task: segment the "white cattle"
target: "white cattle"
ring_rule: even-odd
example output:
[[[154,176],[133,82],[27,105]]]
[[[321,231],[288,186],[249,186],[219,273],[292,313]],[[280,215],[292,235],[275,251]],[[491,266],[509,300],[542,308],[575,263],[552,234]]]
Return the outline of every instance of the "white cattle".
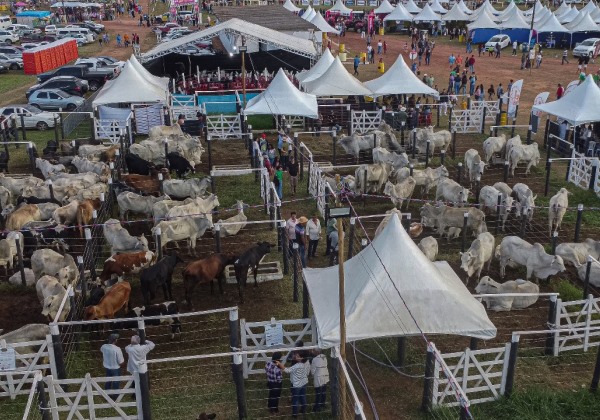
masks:
[[[82,158],[76,155],[70,163],[76,168],[79,173],[91,172],[103,177],[107,177],[110,176],[110,167],[106,163],[102,162],[93,162],[86,158]]]
[[[156,139],[162,139],[166,137],[173,136],[180,136],[184,134],[179,124],[175,123],[172,126],[162,125],[155,126],[150,128],[148,132],[149,138]]]
[[[355,177],[352,175],[341,176],[338,184],[335,178],[327,175],[323,175],[324,180],[328,183],[332,190],[336,192],[340,191],[342,189],[346,189],[352,191],[356,191],[356,186]]]
[[[465,167],[471,182],[475,181],[478,176],[481,177],[483,174],[485,166],[485,163],[482,161],[478,151],[474,149],[469,149],[465,154]]]
[[[494,137],[488,137],[483,143],[483,150],[484,160],[485,164],[489,164],[495,153],[502,154],[506,146],[507,140],[505,134],[501,134],[500,136]]]
[[[59,278],[64,287],[76,280],[78,272],[77,266],[72,256],[68,254],[62,255],[48,248],[35,250],[31,258],[31,267],[37,280],[42,276],[47,275],[57,277],[61,269],[66,268],[68,269],[64,273],[67,277],[61,276]]]
[[[0,266],[3,266],[7,275],[8,273],[8,269],[12,269],[13,263],[13,256],[9,242],[5,238],[0,241]]]
[[[79,207],[79,201],[75,200],[68,204],[55,210],[52,215],[52,218],[59,224],[69,225],[75,223],[77,220],[77,215]]]
[[[518,183],[513,186],[512,192],[512,196],[515,200],[515,204],[516,212],[519,217],[526,216],[530,222],[532,220],[535,206],[535,200],[537,197],[528,186],[522,183]]]
[[[584,242],[578,243],[562,243],[557,246],[555,254],[562,257],[565,263],[569,262],[576,267],[587,262],[587,257],[590,256],[597,260],[600,260],[600,241],[596,241],[588,237]]]
[[[42,276],[44,277],[39,278],[36,284],[36,290],[38,298],[42,306],[42,315],[46,317],[50,320],[54,319],[58,313],[61,303],[66,295],[66,290],[57,279],[48,275]],[[59,319],[61,322],[65,321],[70,311],[70,299],[67,298]]]
[[[77,153],[79,157],[86,158],[92,161],[100,161],[102,153],[110,153],[114,151],[118,150],[119,146],[117,145],[106,146],[104,145],[81,145],[78,149]]]
[[[2,186],[0,186],[0,208],[4,208],[12,203],[12,195],[10,191],[6,188]]]
[[[108,191],[108,185],[102,182],[100,182],[83,189],[79,189],[74,195],[71,190],[68,194],[65,199],[65,201],[70,202],[74,200],[82,201],[87,200],[94,200],[100,198],[103,193],[105,196]]]
[[[505,275],[505,269],[507,265],[511,267],[525,266],[527,270],[527,274],[526,279],[529,280],[533,274],[537,279],[543,280],[550,276],[554,275],[565,270],[563,259],[559,256],[548,255],[541,244],[537,243],[531,244],[517,236],[506,236],[496,248],[495,255],[500,261],[500,274],[503,279]]]
[[[530,170],[532,166],[537,166],[541,158],[540,155],[537,142],[530,145],[516,145],[511,149],[509,157],[509,168],[512,176],[514,176],[514,172],[517,166],[521,162],[527,162],[527,165],[525,175],[529,174]]]
[[[164,220],[157,224],[151,231],[154,236],[159,228],[161,232],[161,241],[163,249],[170,242],[174,242],[183,240],[187,240],[189,253],[196,255],[195,247],[197,239],[203,236],[206,230],[212,227],[213,225],[211,221],[202,217],[188,217],[176,220]],[[178,247],[177,242],[175,247]]]
[[[111,254],[122,253],[127,253],[144,251],[148,251],[148,241],[143,234],[141,237],[132,237],[127,230],[123,228],[118,220],[114,219],[108,219],[103,226],[103,231],[104,235],[111,247]]]
[[[44,185],[44,180],[36,177],[30,176],[22,178],[12,178],[7,176],[3,173],[0,173],[0,185],[8,189],[13,197],[17,197],[21,195],[25,195],[23,192],[26,187],[40,187]]]
[[[202,197],[210,186],[211,178],[207,177],[202,179],[196,178],[182,180],[180,179],[163,181],[163,190],[165,195],[169,195],[171,197],[175,197],[183,199],[186,198],[193,198]]]
[[[216,223],[220,225],[221,233],[222,237],[235,235],[242,229],[246,226],[247,217],[244,213],[244,208],[246,205],[241,201],[237,201],[236,207],[238,211],[236,215],[224,220],[220,220]]]
[[[181,205],[191,203],[195,199],[189,198],[182,201],[174,200],[163,200],[155,203],[152,207],[152,214],[155,224],[165,219],[168,212],[171,208]]]
[[[418,245],[419,248],[428,259],[433,262],[436,258],[438,253],[438,243],[436,239],[431,236],[427,236],[420,241]]]
[[[413,169],[413,173],[412,177],[416,180],[416,186],[421,186],[424,193],[428,195],[431,189],[435,186],[441,178],[445,178],[449,176],[449,173],[445,166],[440,166],[434,169],[434,168],[429,167],[423,170]],[[410,176],[410,168],[402,168],[395,172],[396,182],[400,182]]]
[[[414,191],[416,183],[415,179],[413,177],[409,177],[394,185],[392,182],[387,181],[383,192],[386,195],[390,196],[392,203],[397,207],[401,209],[403,204],[403,200],[407,200],[407,208],[410,203],[410,200]]]
[[[445,233],[446,228],[451,227],[462,228],[464,224],[464,214],[467,213],[467,228],[471,230],[474,234],[479,234],[483,232],[487,232],[487,228],[485,222],[485,214],[480,210],[472,207],[462,208],[451,207],[443,205],[435,207],[427,202],[421,209],[420,213],[424,225],[430,227],[437,227],[440,236]]]
[[[39,206],[38,207],[40,211],[40,219],[43,220],[47,220],[51,218],[54,211],[60,207],[58,204],[54,203],[40,203],[35,205]]]
[[[77,185],[81,184],[85,189],[104,180],[99,175],[92,172],[87,172],[85,173],[76,174],[58,173],[53,173],[48,176],[52,180],[53,186],[58,187],[62,187],[77,184]]]
[[[449,227],[447,232],[445,235],[447,238],[448,243],[451,240],[459,238],[463,229],[456,227]],[[444,235],[443,233],[442,238]]]
[[[345,152],[346,153],[351,155],[358,159],[361,151],[365,151],[372,150],[380,144],[386,133],[380,132],[381,134],[378,139],[378,134],[377,132],[365,135],[359,135],[355,133],[349,136],[344,136],[337,140],[337,144],[342,147]]]
[[[70,196],[76,195],[79,191],[84,189],[83,185],[68,185],[66,186],[53,186],[54,199],[62,203]],[[48,185],[41,185],[43,186],[34,187],[28,186],[24,188],[22,193],[23,197],[35,197],[41,199],[51,199],[50,191]]]
[[[117,197],[117,201],[119,209],[120,218],[127,220],[129,212],[147,216],[151,216],[154,204],[166,200],[171,200],[167,194],[160,197],[148,196],[142,196],[132,192],[121,192]]]
[[[212,194],[205,198],[196,198],[189,203],[173,207],[168,211],[166,216],[168,220],[176,220],[188,216],[198,216],[208,218],[212,223],[212,210],[219,205],[218,196]]]
[[[36,168],[40,170],[44,178],[48,179],[51,174],[58,172],[66,172],[65,166],[61,164],[55,165],[44,159],[36,158],[35,163],[36,161]]]
[[[425,154],[427,149],[427,142],[429,139],[429,148],[430,156],[434,155],[436,149],[442,150],[446,150],[450,144],[452,139],[452,134],[447,130],[441,130],[435,133],[432,126],[425,127],[426,128],[416,131],[417,135],[416,140],[416,147],[420,155],[421,154]]]
[[[409,160],[406,153],[400,153],[390,152],[382,147],[378,147],[373,149],[373,162],[376,163],[389,164],[395,170],[405,167],[409,164]]]
[[[438,181],[435,198],[436,201],[443,200],[450,203],[458,206],[462,206],[463,204],[467,203],[470,192],[469,190],[463,187],[455,181],[449,178],[440,178]]]
[[[25,224],[31,221],[37,221],[41,220],[41,213],[37,205],[32,205],[26,204],[18,208],[9,214],[6,219],[6,229],[13,231],[17,231],[21,229]]]
[[[509,294],[528,293],[536,295],[517,297],[513,296],[493,297],[483,297],[482,301],[486,303],[489,310],[498,311],[509,311],[512,309],[524,309],[536,303],[539,297],[539,286],[534,283],[520,279],[512,281],[508,281],[502,284],[495,281],[488,276],[484,276],[480,281],[474,291],[479,294]]]
[[[505,196],[511,196],[512,194],[512,188],[509,187],[506,183],[502,182],[496,182],[497,183],[493,184],[493,187],[499,191]]]
[[[596,261],[592,261],[590,269],[589,282],[592,286],[596,287],[600,287],[600,264]],[[581,281],[585,282],[587,271],[587,264],[584,264],[577,267],[578,276]]]
[[[488,232],[484,232],[479,234],[477,238],[472,243],[469,249],[465,253],[460,252],[461,258],[461,267],[467,274],[467,285],[470,278],[475,274],[477,279],[479,279],[486,261],[488,273],[493,258],[495,245],[495,239],[493,235]]]
[[[18,254],[16,244],[16,240],[18,237],[21,249],[25,248],[24,247],[24,237],[22,233],[18,231],[11,231],[7,233],[6,239],[9,243],[11,248],[11,253],[13,256],[13,261],[17,256]]]
[[[505,150],[505,154],[504,156],[507,161],[509,160],[510,154],[513,148],[517,146],[522,146],[522,142],[519,134],[516,136],[511,138],[506,141]]]
[[[489,211],[496,213],[498,205],[498,197],[500,197],[500,201],[499,214],[502,220],[502,231],[505,231],[505,224],[509,214],[512,210],[514,200],[511,196],[507,196],[492,186],[484,186],[480,191],[479,199],[480,209],[484,211],[484,212]]]
[[[556,226],[556,231],[560,230],[560,226],[565,213],[566,213],[568,206],[568,197],[571,193],[567,190],[565,188],[561,188],[550,200],[549,204],[548,219],[550,235],[552,235],[552,231],[554,226]]]
[[[201,163],[201,157],[204,149],[199,139],[185,134],[173,137],[168,140],[167,147],[169,152],[176,152],[189,161],[190,165],[193,167]],[[163,165],[165,161],[165,146],[163,138],[156,139],[151,138],[134,144],[130,145],[130,152],[139,156],[139,157],[156,165]]]
[[[33,272],[30,268],[24,268],[25,277],[26,281],[26,286],[28,287],[35,286],[36,282],[35,276]],[[22,281],[21,274],[18,269],[9,279],[9,284],[16,286],[22,286]]]
[[[386,181],[387,181],[391,171],[389,165],[383,164],[365,164],[358,167],[355,172],[356,188],[358,192],[380,192]],[[366,185],[363,185],[365,181],[365,170],[366,172]]]
[[[7,343],[21,343],[45,341],[47,336],[50,334],[50,327],[46,324],[28,324],[18,329],[2,335],[0,335],[0,341],[4,341]],[[24,354],[36,354],[39,350],[40,346],[19,346],[19,353]]]

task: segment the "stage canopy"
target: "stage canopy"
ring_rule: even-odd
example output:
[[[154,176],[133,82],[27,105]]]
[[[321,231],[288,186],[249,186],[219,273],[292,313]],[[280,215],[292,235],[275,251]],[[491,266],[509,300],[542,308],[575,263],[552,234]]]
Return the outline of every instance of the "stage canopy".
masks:
[[[314,25],[322,32],[337,34],[339,34],[339,31],[331,26],[323,17],[320,13],[315,13],[313,17],[308,21]]]
[[[352,12],[352,9],[346,7],[342,1],[343,0],[337,0],[336,2],[328,11],[332,13],[337,13],[345,16],[349,16]]]
[[[405,6],[406,10],[410,13],[412,14],[416,14],[420,12],[422,9],[418,6],[416,4],[414,1],[415,0],[408,0],[408,1]]]
[[[348,96],[353,95],[360,96],[371,95],[371,91],[362,83],[347,71],[347,70],[341,62],[338,56],[325,72],[318,78],[310,82],[304,82],[303,86],[306,91],[319,97],[324,96]]]
[[[470,21],[470,16],[463,11],[460,6],[459,3],[455,3],[449,11],[442,18],[443,21]]]
[[[431,3],[431,7],[434,12],[442,15],[447,13],[448,11],[448,9],[447,9],[440,4],[439,0],[433,0]]]
[[[364,83],[365,86],[372,91],[374,95],[411,94],[430,95],[439,98],[439,93],[434,89],[424,83],[412,72],[400,54],[394,64],[380,77]]]
[[[534,29],[539,33],[554,32],[558,33],[559,32],[569,32],[569,30],[562,25],[560,23],[556,17],[552,13],[546,20],[538,25],[534,24]]]
[[[440,16],[436,13],[434,11],[429,4],[426,4],[423,8],[413,19],[413,21],[439,21],[441,20]]]

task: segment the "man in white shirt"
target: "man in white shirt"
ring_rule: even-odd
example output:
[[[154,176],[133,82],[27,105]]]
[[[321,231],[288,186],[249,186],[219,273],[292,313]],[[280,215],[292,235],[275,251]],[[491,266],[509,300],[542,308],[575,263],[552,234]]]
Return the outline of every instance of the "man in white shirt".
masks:
[[[313,352],[314,357],[311,363],[310,372],[314,379],[313,383],[315,391],[315,402],[313,408],[313,412],[318,412],[325,408],[327,385],[330,381],[327,360],[326,356],[318,349],[314,349]]]
[[[290,213],[290,217],[286,222],[286,233],[289,243],[289,252],[292,252],[293,244],[295,242],[296,238],[295,228],[297,223],[296,212],[292,212]]]
[[[147,373],[147,366],[145,363],[141,364],[137,363],[146,361],[146,355],[156,346],[153,342],[146,340],[145,344],[140,344],[140,338],[137,334],[131,337],[131,344],[126,347],[125,349],[128,355],[127,371],[132,374],[136,372],[143,373]]]
[[[111,334],[108,339],[107,343],[101,346],[100,350],[103,356],[103,365],[106,371],[106,377],[115,377],[120,376],[120,366],[124,363],[124,359],[122,351],[116,344],[119,337],[119,334]],[[116,390],[120,388],[120,384],[119,381],[105,382],[105,390]]]
[[[299,409],[302,414],[305,414],[307,405],[306,392],[308,381],[308,376],[310,369],[310,364],[308,361],[304,361],[300,352],[294,352],[293,356],[296,363],[292,366],[286,369],[283,364],[277,360],[276,365],[285,372],[290,374],[290,378],[292,385],[292,417],[297,418]]]
[[[319,240],[321,237],[321,227],[320,222],[317,215],[313,215],[311,219],[307,222],[306,234],[309,238],[308,253],[308,258],[316,257],[316,253]]]

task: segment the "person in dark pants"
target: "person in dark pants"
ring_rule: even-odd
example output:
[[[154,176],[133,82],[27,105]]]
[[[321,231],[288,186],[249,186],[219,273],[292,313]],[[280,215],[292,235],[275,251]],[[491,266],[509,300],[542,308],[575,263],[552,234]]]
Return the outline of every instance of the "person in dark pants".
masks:
[[[283,379],[282,374],[282,369],[276,364],[281,360],[282,356],[281,352],[275,352],[272,356],[272,360],[266,364],[265,369],[267,380],[267,386],[269,391],[268,398],[268,408],[270,413],[278,413],[279,400],[282,392],[282,383]]]
[[[321,237],[321,227],[319,219],[317,215],[313,215],[307,223],[306,234],[309,240],[308,249],[308,258],[312,258],[316,257],[316,253],[319,241]]]
[[[101,350],[103,357],[103,365],[105,369],[107,377],[116,377],[120,376],[120,366],[124,363],[124,359],[122,351],[116,344],[119,337],[119,334],[111,334],[108,339],[107,343],[101,346],[100,350]],[[119,381],[111,381],[105,383],[105,390],[117,390],[121,387]]]
[[[339,247],[338,249],[339,236],[336,223],[332,224],[332,229],[328,236],[329,242],[330,244],[329,265],[332,266],[337,262]]]
[[[327,363],[327,357],[318,349],[312,350],[313,356],[310,369],[310,373],[313,377],[313,381],[315,393],[315,401],[313,407],[313,412],[319,412],[325,408],[327,387],[329,380],[329,373]]]

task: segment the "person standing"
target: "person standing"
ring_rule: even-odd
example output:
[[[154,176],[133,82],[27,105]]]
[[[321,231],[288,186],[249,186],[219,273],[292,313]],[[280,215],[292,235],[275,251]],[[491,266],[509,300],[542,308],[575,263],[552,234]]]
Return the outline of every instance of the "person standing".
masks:
[[[120,376],[120,366],[124,363],[124,359],[122,351],[116,344],[119,337],[119,334],[111,334],[108,339],[107,343],[102,345],[100,349],[103,357],[103,366],[106,372],[106,377],[115,377]],[[117,390],[121,387],[119,381],[110,381],[105,383],[105,390]]]
[[[321,353],[320,349],[314,349],[312,363],[311,361],[310,373],[313,377],[313,382],[315,393],[315,402],[313,408],[313,412],[318,412],[325,408],[327,386],[329,382],[329,373],[327,363],[327,359],[325,355]]]
[[[298,181],[298,176],[299,166],[294,157],[295,156],[291,156],[290,159],[288,166],[288,172],[290,176],[290,181],[291,193],[292,197],[294,197],[296,193]]]
[[[540,68],[542,61],[542,53],[543,52],[539,51],[536,57],[536,68]]]
[[[496,94],[498,99],[503,101],[504,90],[502,84],[503,83],[500,83],[497,88]]]
[[[377,53],[378,55],[382,55],[383,51],[383,44],[381,40],[379,40],[377,44]]]
[[[147,373],[147,367],[146,363],[138,364],[141,362],[145,362],[147,354],[153,349],[155,348],[155,344],[147,339],[144,344],[140,344],[141,341],[138,335],[131,336],[131,344],[125,347],[125,349],[128,355],[127,371],[132,374],[137,372],[142,373]]]
[[[319,241],[321,237],[321,228],[320,221],[317,215],[313,215],[311,219],[307,223],[307,235],[309,240],[308,253],[308,259],[316,257],[316,253]]]
[[[488,95],[488,100],[490,100],[490,101],[494,99],[495,91],[493,84],[491,84],[487,91]]]
[[[292,212],[290,213],[290,217],[286,222],[286,233],[289,243],[289,251],[292,252],[293,244],[296,240],[296,236],[295,229],[297,223],[296,212]]]
[[[358,55],[355,55],[354,62],[353,61],[354,67],[354,75],[359,75],[358,68],[360,63],[360,59]]]
[[[328,232],[329,250],[329,266],[333,266],[337,260],[339,248],[339,234],[337,228],[337,221],[334,217],[328,220],[328,228],[329,234]]]
[[[514,41],[512,45],[512,56],[516,56],[517,54],[518,45],[517,41]]]
[[[271,360],[266,364],[265,369],[267,380],[267,386],[269,391],[268,398],[268,408],[270,413],[278,413],[279,400],[281,395],[283,378],[282,373],[282,369],[276,364],[281,360],[282,356],[281,352],[274,352]]]
[[[305,414],[307,405],[306,394],[306,389],[308,382],[308,376],[310,369],[309,362],[304,360],[299,352],[294,352],[293,359],[296,363],[289,368],[285,368],[281,362],[276,362],[277,366],[285,372],[290,374],[290,378],[292,385],[292,417],[297,418],[299,410],[303,414]]]
[[[562,58],[561,65],[564,65],[565,61],[568,65],[569,64],[568,57],[568,50],[565,48],[562,53]]]
[[[474,55],[470,55],[472,56],[468,59],[467,64],[469,68],[469,71],[473,74],[475,73],[474,68],[475,60]]]
[[[306,227],[308,220],[305,216],[301,216],[298,220],[295,229],[295,241],[298,245],[298,251],[300,258],[301,263],[303,268],[306,268]]]
[[[556,93],[557,99],[561,99],[564,94],[564,89],[562,85],[562,84],[559,83],[558,86]]]
[[[478,55],[480,58],[483,51],[484,47],[483,48],[483,44],[479,43],[481,44],[478,44]]]
[[[449,67],[452,69],[456,60],[455,56],[451,53],[449,57],[448,58]]]
[[[473,96],[475,92],[475,88],[477,79],[476,75],[474,73],[470,75],[469,81],[470,85],[469,90],[469,95],[472,96]],[[478,99],[476,98],[475,98],[476,100]]]
[[[387,51],[387,45],[386,41],[383,41],[383,54],[385,55]]]
[[[496,43],[495,48],[495,58],[500,58],[501,48],[500,43]]]

